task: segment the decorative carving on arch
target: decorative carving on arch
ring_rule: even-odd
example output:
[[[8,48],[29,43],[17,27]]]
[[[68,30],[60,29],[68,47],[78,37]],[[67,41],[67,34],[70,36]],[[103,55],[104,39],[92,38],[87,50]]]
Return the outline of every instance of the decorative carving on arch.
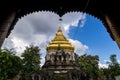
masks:
[[[115,40],[119,47],[120,47],[120,25],[119,21],[120,17],[118,10],[119,6],[120,6],[118,1],[109,0],[70,0],[44,0],[41,2],[37,1],[39,0],[25,1],[19,1],[13,0],[8,2],[10,3],[6,6],[2,5],[7,3],[5,2],[0,2],[1,3],[0,12],[1,10],[0,17],[0,48],[5,38],[8,37],[11,31],[14,27],[17,21],[21,18],[28,14],[30,14],[34,12],[43,11],[48,11],[53,12],[57,14],[61,17],[65,14],[69,12],[77,12],[81,11],[81,12],[90,14],[99,19],[102,21],[105,27],[109,33],[112,39]],[[8,21],[10,21],[8,20],[13,20],[8,23],[5,22]],[[16,14],[13,16],[10,15],[14,13]],[[8,26],[7,24],[8,24],[10,25]]]

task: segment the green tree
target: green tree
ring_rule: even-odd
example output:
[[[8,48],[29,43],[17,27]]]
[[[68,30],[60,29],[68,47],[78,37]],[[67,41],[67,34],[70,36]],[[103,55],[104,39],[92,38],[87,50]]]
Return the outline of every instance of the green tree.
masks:
[[[79,64],[81,71],[89,74],[89,76],[95,80],[96,80],[97,76],[98,78],[99,72],[99,66],[98,68],[99,57],[97,55],[93,56],[85,54],[83,56],[82,54],[79,58]]]
[[[109,69],[107,68],[102,68],[100,69],[102,74],[101,77],[102,75],[102,80],[111,80],[109,77],[110,73],[111,73]]]
[[[111,60],[110,66],[119,66],[119,63],[117,61],[115,53],[114,55],[113,53],[110,57],[110,62]]]
[[[111,62],[109,64],[109,68],[108,66],[110,73],[110,75],[113,80],[115,80],[115,76],[120,75],[120,65],[117,61],[116,56],[117,55],[113,54],[110,56],[110,60]]]
[[[100,69],[104,72],[103,73],[107,80],[115,80],[115,76],[120,75],[120,65],[117,61],[116,56],[117,55],[114,54],[110,55],[110,62],[106,62],[108,65],[109,63],[108,68]]]
[[[7,80],[9,77],[9,79],[12,78],[18,74],[19,74],[19,73],[22,68],[22,59],[21,61],[20,57],[16,56],[11,54],[9,50],[0,50],[0,80]]]
[[[30,47],[26,47],[26,48],[23,53],[22,55],[23,59],[23,65],[22,76],[23,80],[28,80],[26,78],[31,72],[35,72],[39,70],[40,70],[40,51],[39,53],[40,50],[38,46],[35,46],[31,45]]]

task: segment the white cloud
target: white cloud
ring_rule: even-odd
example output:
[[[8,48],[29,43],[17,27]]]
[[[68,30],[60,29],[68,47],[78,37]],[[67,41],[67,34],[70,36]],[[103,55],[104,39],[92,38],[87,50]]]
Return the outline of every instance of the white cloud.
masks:
[[[75,48],[75,53],[79,54],[77,55],[81,55],[85,54],[88,49],[88,46],[87,45],[83,45],[80,41],[76,40],[69,39],[69,40]]]
[[[76,12],[72,13],[73,12],[65,14],[62,18],[63,19],[62,26],[64,26],[64,30],[68,33],[69,33],[69,30],[70,26],[78,27],[76,26],[83,27],[84,26],[86,19],[86,14],[84,13]],[[79,19],[80,21],[82,23],[79,23]]]
[[[119,64],[120,64],[120,60],[117,60]]]
[[[111,61],[109,60],[103,60],[104,62],[103,63],[99,62],[99,68],[108,68],[110,62],[111,64]],[[120,64],[120,60],[117,60],[119,64]]]
[[[99,62],[98,66],[99,64],[99,68],[108,68],[108,64],[104,64],[100,62]]]
[[[111,61],[109,60],[104,60],[105,63],[111,63]],[[117,60],[117,61],[120,65],[120,60],[118,59]]]
[[[21,54],[23,51],[24,49],[25,51],[25,47],[29,45],[28,43],[23,40],[18,38],[19,37],[14,37],[10,40],[13,42],[15,50],[16,50],[18,56],[21,56]]]
[[[28,43],[21,39],[16,36],[12,37],[14,36],[10,36],[10,38],[6,39],[3,44],[2,48],[12,49],[12,48],[18,53],[15,55],[20,56],[22,55],[20,54],[24,51],[25,47],[29,45]]]
[[[57,31],[58,26],[61,26],[63,32],[66,37],[70,37],[68,36],[69,30],[71,25],[75,27],[80,26],[78,27],[83,27],[86,19],[86,14],[76,12],[74,13],[69,13],[63,16],[62,19],[64,21],[60,22],[59,20],[59,16],[56,14],[49,12],[38,12],[31,14],[24,17],[20,19],[19,20],[15,26],[14,30],[12,32],[9,37],[5,40],[2,46],[2,48],[8,47],[9,49],[11,48],[15,48],[18,53],[16,55],[20,56],[20,54],[25,48],[25,46],[27,46],[31,44],[39,46],[41,50],[43,60],[42,58],[42,65],[44,62],[45,53],[45,48],[48,43],[55,35],[55,34]],[[75,47],[76,48],[75,51],[77,53],[79,53],[79,55],[84,54],[85,52],[88,48],[88,46],[86,45],[84,45],[80,42],[79,41],[70,39],[70,40]],[[80,21],[78,20],[81,20],[81,24],[77,23]]]
[[[43,56],[41,59],[41,66],[43,66],[45,62],[45,58]]]
[[[108,60],[104,60],[105,63],[110,63],[112,61]]]

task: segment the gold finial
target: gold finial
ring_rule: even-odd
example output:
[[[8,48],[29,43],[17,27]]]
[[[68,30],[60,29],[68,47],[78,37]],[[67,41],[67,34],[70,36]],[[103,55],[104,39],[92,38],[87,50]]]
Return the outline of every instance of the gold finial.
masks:
[[[58,32],[62,32],[60,25],[58,28]]]

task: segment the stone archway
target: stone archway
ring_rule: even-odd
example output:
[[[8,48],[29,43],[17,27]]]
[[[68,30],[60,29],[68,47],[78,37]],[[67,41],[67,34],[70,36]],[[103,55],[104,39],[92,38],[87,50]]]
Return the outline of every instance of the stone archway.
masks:
[[[42,2],[38,2],[37,0],[33,1],[28,1],[30,2],[24,1],[16,1],[12,0],[14,1],[14,4],[11,0],[9,3],[6,7],[5,9],[5,7],[1,5],[0,12],[1,10],[0,17],[0,48],[2,44],[6,37],[8,37],[11,32],[11,31],[14,27],[19,18],[21,18],[21,17],[36,11],[49,11],[57,13],[60,17],[64,15],[65,13],[69,12],[80,11],[85,12],[92,15],[96,17],[102,21],[105,27],[109,33],[111,37],[118,45],[120,48],[120,30],[119,25],[120,27],[119,19],[120,17],[117,9],[119,5],[116,0],[116,3],[115,1],[95,0],[76,0],[72,1],[62,0],[45,0]],[[1,4],[6,4],[6,2],[1,2]],[[114,6],[111,6],[112,5]]]

